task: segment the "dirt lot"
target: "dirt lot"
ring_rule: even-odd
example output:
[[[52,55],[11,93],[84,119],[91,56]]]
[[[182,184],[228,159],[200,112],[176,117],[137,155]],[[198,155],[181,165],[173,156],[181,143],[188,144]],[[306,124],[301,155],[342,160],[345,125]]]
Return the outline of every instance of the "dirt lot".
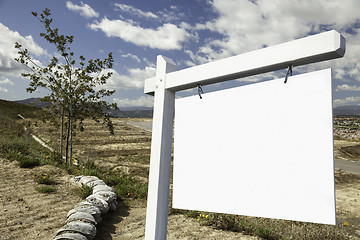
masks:
[[[71,184],[69,180],[70,176],[64,171],[52,166],[43,166],[30,169],[23,169],[17,166],[17,162],[12,162],[0,158],[0,239],[51,239],[55,232],[65,224],[66,214],[80,199],[74,192],[75,186]],[[46,194],[40,193],[35,189],[40,185],[34,181],[35,175],[40,173],[47,174],[54,176],[56,180],[56,193]]]
[[[30,170],[19,168],[15,162],[10,162],[4,159],[0,159],[0,239],[52,239],[55,232],[65,224],[66,214],[76,203],[82,201],[75,193],[76,186],[70,179],[72,178],[66,172],[52,166],[47,166],[37,167]],[[143,239],[145,228],[145,216],[146,208],[143,206],[126,207],[124,204],[120,204],[116,212],[108,215],[98,229],[97,239]],[[258,239],[254,237],[244,236],[238,233],[215,231],[206,226],[199,227],[195,220],[187,218],[181,215],[174,215],[169,218],[169,230],[168,239],[220,239],[224,237],[224,239]],[[56,177],[56,192],[49,194],[38,193],[35,189],[38,185],[33,178],[38,172],[48,173]]]
[[[80,200],[74,191],[76,187],[70,180],[70,176],[64,171],[51,166],[37,167],[29,170],[19,168],[15,163],[0,158],[0,239],[50,239],[53,235],[65,222],[67,212]],[[91,122],[86,123],[90,130],[76,135],[74,149],[78,149],[75,154],[80,161],[92,160],[101,165],[113,170],[135,175],[146,183],[149,165],[151,133],[127,124],[127,119],[115,119],[115,136],[110,136],[104,128]],[[128,207],[122,203],[116,212],[109,214],[98,227],[98,233],[96,239],[144,239],[146,207],[143,202],[134,202]],[[336,198],[337,220],[339,225],[347,223],[349,228],[360,237],[360,214],[360,175],[350,174],[336,170]],[[168,225],[168,239],[259,239],[239,233],[216,230],[210,227],[201,225],[194,219],[188,218],[182,215],[170,215]],[[56,176],[56,192],[49,194],[38,193],[35,189],[38,185],[33,178],[40,172],[48,172]],[[57,133],[44,127],[39,122],[35,128],[37,133],[46,143],[56,142],[58,137]],[[341,147],[357,144],[341,141]],[[340,145],[335,142],[335,147],[339,147]]]

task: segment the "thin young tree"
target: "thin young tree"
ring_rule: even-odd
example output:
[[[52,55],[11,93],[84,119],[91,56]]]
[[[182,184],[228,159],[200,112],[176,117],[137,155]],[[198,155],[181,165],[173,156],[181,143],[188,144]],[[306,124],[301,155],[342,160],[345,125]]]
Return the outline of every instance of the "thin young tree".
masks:
[[[59,33],[59,29],[51,26],[52,20],[50,10],[46,8],[42,13],[32,12],[32,14],[43,24],[46,31],[40,34],[45,40],[56,47],[58,54],[55,54],[48,65],[44,66],[32,58],[28,50],[16,42],[14,47],[18,49],[18,58],[14,59],[28,67],[28,71],[21,75],[30,79],[30,84],[27,91],[32,93],[40,88],[44,88],[48,90],[49,94],[44,97],[42,101],[49,103],[46,108],[46,114],[45,119],[61,125],[60,142],[61,159],[63,152],[63,137],[64,126],[66,126],[66,162],[72,163],[72,144],[73,130],[76,123],[79,122],[80,130],[84,129],[83,124],[85,119],[90,117],[98,122],[102,121],[108,127],[111,134],[114,134],[114,129],[109,115],[105,112],[111,108],[118,109],[116,105],[107,103],[104,98],[112,95],[116,90],[101,89],[101,86],[106,84],[107,81],[112,75],[111,69],[113,64],[112,52],[104,60],[98,59],[100,58],[87,60],[83,55],[79,56],[79,60],[75,60],[74,53],[69,46],[73,43],[74,36],[67,36]]]

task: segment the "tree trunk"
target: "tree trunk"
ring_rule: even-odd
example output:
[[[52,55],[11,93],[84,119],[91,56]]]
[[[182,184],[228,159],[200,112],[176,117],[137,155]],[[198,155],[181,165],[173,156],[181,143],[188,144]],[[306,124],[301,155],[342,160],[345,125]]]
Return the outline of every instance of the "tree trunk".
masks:
[[[71,98],[70,101],[70,107],[69,120],[70,136],[70,148],[69,155],[70,153],[69,159],[70,167],[73,163],[72,156],[72,143],[73,127],[73,121],[72,117],[73,119],[72,113],[73,109],[71,108],[73,108]]]
[[[64,128],[64,105],[62,105],[61,120],[61,125],[60,140],[60,153],[61,161],[63,161],[63,138],[64,132],[63,134]]]
[[[68,116],[67,132],[66,143],[66,163],[69,163],[70,166],[69,155],[69,145],[70,129],[70,117]]]

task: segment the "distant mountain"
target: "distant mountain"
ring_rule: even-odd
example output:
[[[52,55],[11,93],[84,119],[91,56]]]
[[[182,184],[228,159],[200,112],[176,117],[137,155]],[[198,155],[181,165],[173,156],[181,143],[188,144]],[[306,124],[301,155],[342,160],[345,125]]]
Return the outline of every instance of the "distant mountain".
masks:
[[[110,110],[110,116],[120,118],[152,118],[153,116],[153,111],[150,107],[150,110],[123,110],[124,108],[120,109],[122,110]]]
[[[119,110],[113,110],[109,111],[110,115],[110,116],[120,118],[152,118],[153,114],[153,109],[148,107],[124,107]],[[30,99],[18,100],[14,102],[18,103],[33,106],[40,107],[44,107],[48,104],[47,103],[41,102],[41,98],[28,98]]]
[[[31,98],[27,99],[21,100],[14,101],[14,102],[22,104],[34,106],[39,107],[44,107],[49,104],[48,103],[42,102],[41,103],[41,98]]]
[[[125,118],[152,118],[153,114],[153,108],[147,107],[123,107],[119,109],[121,110],[113,110],[109,111],[109,112],[112,117]],[[333,116],[350,115],[356,115],[360,116],[360,106],[341,106],[333,109]],[[31,98],[27,99],[15,101],[17,103],[39,107],[43,107],[46,106],[46,103],[40,102],[41,98]]]
[[[360,106],[341,106],[333,109],[333,114],[334,116],[347,115],[359,115],[360,117]]]
[[[151,107],[120,107],[118,108],[122,111],[151,111],[154,109]]]

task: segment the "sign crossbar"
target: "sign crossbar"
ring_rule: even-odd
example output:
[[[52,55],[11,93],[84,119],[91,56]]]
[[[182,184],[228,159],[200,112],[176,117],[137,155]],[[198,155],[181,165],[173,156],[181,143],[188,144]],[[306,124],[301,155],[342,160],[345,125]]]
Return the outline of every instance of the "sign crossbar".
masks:
[[[166,74],[167,79],[165,88],[174,91],[180,91],[195,87],[198,85],[206,85],[255,75],[287,68],[290,64],[294,67],[309,64],[343,57],[345,53],[345,38],[335,30],[326,32],[265,48],[223,59],[200,65]],[[145,79],[144,93],[153,95],[155,91],[155,81],[156,77]]]

